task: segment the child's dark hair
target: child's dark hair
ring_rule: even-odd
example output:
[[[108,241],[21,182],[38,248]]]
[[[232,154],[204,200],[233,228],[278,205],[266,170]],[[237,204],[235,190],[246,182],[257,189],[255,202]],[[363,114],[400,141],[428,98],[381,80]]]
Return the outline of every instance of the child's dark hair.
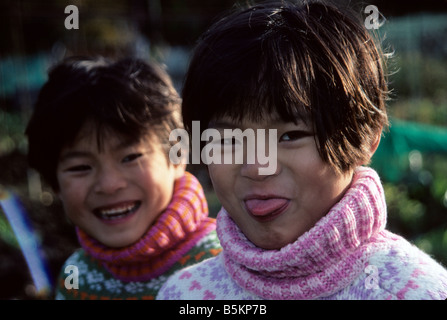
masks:
[[[375,139],[388,124],[386,105],[388,93],[382,52],[358,18],[331,5],[320,2],[308,2],[299,5],[288,2],[276,2],[256,5],[238,10],[219,20],[206,31],[198,41],[185,81],[182,94],[182,113],[186,129],[190,131],[193,120],[201,121],[203,131],[213,118],[225,115],[237,120],[247,117],[255,121],[276,112],[283,121],[309,120],[316,133],[316,140],[321,158],[339,172],[344,172],[359,164],[368,162],[369,150]]]
[[[170,145],[169,134],[173,129],[182,127],[180,111],[181,101],[167,73],[158,65],[131,58],[113,62],[101,57],[95,58],[71,57],[52,68],[47,82],[40,91],[33,114],[26,130],[29,143],[28,161],[31,167],[35,168],[54,189],[58,189],[56,174],[58,158],[63,147],[73,143],[80,130],[87,122],[91,122],[96,128],[98,148],[100,148],[104,133],[112,131],[130,142],[135,142],[144,137],[151,135],[156,136],[165,149],[167,158]]]

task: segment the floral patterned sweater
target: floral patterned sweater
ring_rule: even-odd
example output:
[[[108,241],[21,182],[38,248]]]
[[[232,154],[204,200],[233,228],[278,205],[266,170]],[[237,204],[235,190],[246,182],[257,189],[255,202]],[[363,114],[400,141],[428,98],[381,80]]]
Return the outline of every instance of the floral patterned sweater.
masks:
[[[96,260],[87,254],[83,249],[79,249],[68,258],[63,267],[57,285],[56,294],[55,299],[62,300],[83,299],[81,300],[139,299],[154,300],[161,287],[173,273],[185,267],[190,266],[208,258],[214,257],[220,253],[221,249],[215,230],[203,238],[189,251],[181,258],[166,272],[160,276],[146,281],[133,281],[127,282],[117,279]],[[76,266],[78,279],[77,278],[78,288],[75,288],[73,280],[73,269],[68,266]]]

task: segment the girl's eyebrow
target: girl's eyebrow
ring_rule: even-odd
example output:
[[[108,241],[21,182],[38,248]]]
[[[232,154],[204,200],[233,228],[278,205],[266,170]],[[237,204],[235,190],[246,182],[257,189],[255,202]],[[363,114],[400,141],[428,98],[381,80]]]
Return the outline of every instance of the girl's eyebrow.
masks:
[[[86,151],[72,150],[73,151],[69,151],[62,154],[61,155],[59,159],[59,162],[63,162],[74,158],[86,158],[91,156],[91,154],[90,153]]]
[[[121,150],[125,149],[129,147],[132,147],[139,144],[139,143],[140,142],[129,139],[122,139],[116,144],[112,147],[112,150]]]

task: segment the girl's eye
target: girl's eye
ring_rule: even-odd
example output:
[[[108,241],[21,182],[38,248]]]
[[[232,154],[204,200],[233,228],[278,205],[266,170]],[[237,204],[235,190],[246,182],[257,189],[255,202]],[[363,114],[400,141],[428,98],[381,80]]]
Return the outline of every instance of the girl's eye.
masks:
[[[88,165],[78,165],[70,167],[69,167],[64,171],[71,172],[84,172],[90,170],[91,167]]]
[[[124,163],[133,161],[139,158],[144,154],[140,153],[135,153],[133,154],[127,155],[127,156],[123,158],[122,162],[124,162]]]
[[[236,141],[235,137],[230,137],[232,138],[226,138],[221,140],[221,145],[224,146],[232,146],[236,144],[237,144],[237,139]]]
[[[312,134],[308,132],[304,131],[290,131],[285,133],[280,137],[279,142],[295,141],[299,139],[304,137],[311,136]]]

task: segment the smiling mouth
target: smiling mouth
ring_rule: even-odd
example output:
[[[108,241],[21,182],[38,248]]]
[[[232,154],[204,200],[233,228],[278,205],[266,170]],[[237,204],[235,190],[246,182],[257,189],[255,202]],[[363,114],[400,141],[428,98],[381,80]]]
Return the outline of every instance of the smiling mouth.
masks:
[[[133,201],[97,208],[93,210],[94,214],[99,218],[105,220],[116,220],[124,218],[132,214],[138,210],[141,205],[141,201]]]

